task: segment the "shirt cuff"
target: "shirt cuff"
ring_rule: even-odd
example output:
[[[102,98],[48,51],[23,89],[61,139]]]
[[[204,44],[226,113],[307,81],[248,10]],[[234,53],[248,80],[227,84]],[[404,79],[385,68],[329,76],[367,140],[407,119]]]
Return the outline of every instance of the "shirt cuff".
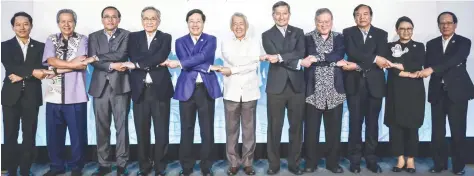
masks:
[[[301,70],[301,60],[303,59],[299,59],[296,67],[297,70]]]
[[[356,71],[360,72],[361,70],[362,72],[362,68],[358,65],[355,65],[357,66]]]
[[[109,64],[108,72],[112,72],[113,70],[111,66],[111,64]]]
[[[280,63],[283,62],[283,59],[279,53],[277,56],[279,60]]]
[[[211,70],[211,66],[213,65],[210,65],[207,71],[209,73]]]
[[[373,63],[376,63],[377,55],[374,59]]]
[[[137,61],[135,64],[136,68],[140,68],[140,67]]]

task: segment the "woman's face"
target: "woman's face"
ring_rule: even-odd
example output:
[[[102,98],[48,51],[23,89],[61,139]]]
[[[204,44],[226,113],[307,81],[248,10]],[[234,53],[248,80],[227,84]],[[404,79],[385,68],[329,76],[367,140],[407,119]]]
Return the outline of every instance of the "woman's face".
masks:
[[[401,22],[398,27],[397,29],[397,33],[399,36],[400,40],[411,40],[413,33],[413,25],[411,23],[407,22]]]

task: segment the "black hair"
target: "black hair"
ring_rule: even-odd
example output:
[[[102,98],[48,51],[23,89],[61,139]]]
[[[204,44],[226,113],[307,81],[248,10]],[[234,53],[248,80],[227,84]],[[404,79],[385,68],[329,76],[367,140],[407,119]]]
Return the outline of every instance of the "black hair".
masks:
[[[32,26],[33,24],[33,20],[32,18],[28,13],[24,12],[18,12],[17,13],[16,12],[12,18],[11,17],[11,21],[10,21],[12,26],[14,26],[15,20],[16,17],[21,16],[28,18],[29,21]]]
[[[371,17],[373,14],[372,8],[370,6],[363,4],[359,4],[359,5],[355,7],[353,12],[353,16],[355,19],[356,13],[360,8],[365,7],[369,8],[370,14]]]
[[[440,13],[437,19],[437,23],[440,24],[440,17],[443,15],[447,14],[451,15],[453,19],[453,23],[456,24],[457,24],[458,20],[455,14],[451,12],[447,11]]]
[[[115,7],[113,6],[108,6],[104,8],[101,13],[101,18],[103,18],[103,13],[104,15],[105,10],[109,9],[113,9],[117,11],[118,15],[118,18],[121,18],[121,14],[119,10]]]
[[[198,9],[194,9],[190,11],[189,11],[186,16],[186,22],[188,22],[190,16],[196,13],[201,15],[203,22],[207,21],[206,20],[206,17],[202,11],[203,10]]]
[[[272,7],[272,13],[274,13],[276,8],[282,6],[286,6],[288,8],[288,12],[291,13],[290,10],[290,5],[287,3],[283,1],[279,1],[275,3]]]
[[[400,17],[397,21],[395,26],[397,30],[400,25],[400,23],[404,22],[408,22],[409,23],[414,27],[414,25],[412,21],[409,17],[404,16]]]

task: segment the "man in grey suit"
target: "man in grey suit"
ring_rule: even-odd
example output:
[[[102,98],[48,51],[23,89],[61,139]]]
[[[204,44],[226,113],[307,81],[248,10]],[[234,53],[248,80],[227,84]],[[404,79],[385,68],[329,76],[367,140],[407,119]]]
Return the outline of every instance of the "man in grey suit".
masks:
[[[290,14],[290,7],[286,2],[280,1],[273,5],[273,18],[276,25],[262,34],[262,44],[267,54],[265,60],[270,61],[266,91],[267,95],[267,113],[268,119],[267,142],[267,148],[269,164],[268,175],[272,175],[277,174],[280,168],[280,147],[282,129],[285,115],[285,108],[288,108],[289,135],[288,168],[290,172],[296,175],[301,175],[302,172],[298,165],[302,144],[302,125],[305,102],[304,97],[304,73],[300,66],[311,64],[309,59],[303,59],[305,52],[304,34],[302,29],[288,25]]]
[[[127,69],[122,63],[128,61],[127,47],[129,31],[117,27],[119,26],[121,14],[117,8],[108,5],[101,13],[104,29],[95,32],[89,35],[89,44],[88,55],[98,58],[99,62],[93,63],[94,69],[90,85],[89,94],[94,97],[93,102],[94,112],[96,119],[97,149],[98,161],[100,165],[96,172],[93,175],[101,176],[111,172],[110,154],[110,135],[111,115],[113,115],[117,135],[116,144],[117,171],[117,175],[127,175],[126,166],[129,156],[128,116],[130,107],[130,93],[129,77]]]

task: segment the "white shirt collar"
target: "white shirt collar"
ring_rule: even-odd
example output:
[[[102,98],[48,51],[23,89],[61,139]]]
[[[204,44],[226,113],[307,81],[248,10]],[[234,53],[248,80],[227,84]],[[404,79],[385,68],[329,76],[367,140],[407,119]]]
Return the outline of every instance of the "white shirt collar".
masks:
[[[445,42],[449,42],[452,38],[454,36],[454,32],[448,39],[444,39],[443,35],[442,38],[443,44]]]
[[[242,39],[243,40],[239,40],[234,34],[232,38],[234,42],[235,41],[245,41],[249,40],[249,38],[246,34]]]
[[[365,36],[365,32],[367,32],[367,35],[369,33],[371,26],[370,24],[369,27],[367,31],[364,30],[360,28],[359,29]]]
[[[191,37],[191,38],[194,44],[198,43],[197,42],[198,39],[199,41],[200,36],[201,38],[202,32],[197,38],[196,40],[195,37],[191,34],[188,35]]]
[[[17,35],[16,37],[17,41],[22,48],[26,46],[30,43],[30,36],[28,39],[26,44],[23,43],[18,37]]]

